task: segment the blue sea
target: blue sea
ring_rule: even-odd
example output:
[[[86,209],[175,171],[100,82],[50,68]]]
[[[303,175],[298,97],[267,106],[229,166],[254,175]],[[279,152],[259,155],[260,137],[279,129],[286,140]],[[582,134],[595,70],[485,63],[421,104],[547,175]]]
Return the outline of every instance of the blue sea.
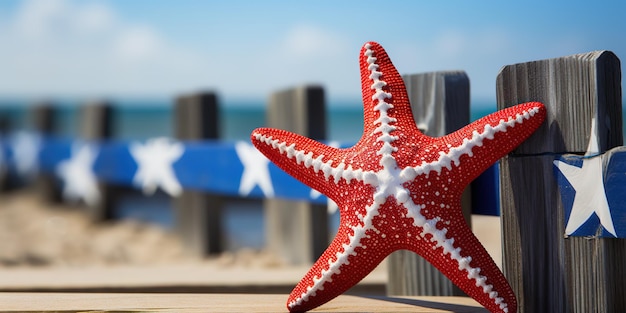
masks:
[[[165,101],[114,101],[113,120],[114,138],[125,140],[142,140],[153,137],[173,135],[173,104]],[[255,128],[265,126],[265,111],[263,102],[243,101],[220,104],[220,137],[225,140],[248,140],[251,132]],[[360,137],[363,129],[362,116],[362,106],[359,99],[353,102],[347,101],[327,104],[327,132],[328,140],[347,142],[357,141]],[[67,102],[60,102],[55,115],[56,127],[55,134],[63,136],[76,136],[79,126],[79,107],[77,103]],[[18,101],[0,101],[0,115],[8,117],[13,129],[27,129],[31,128],[29,108]],[[477,109],[471,111],[472,120],[495,111],[495,104],[480,104]]]
[[[126,140],[144,140],[152,137],[173,136],[173,104],[166,101],[120,101],[114,103],[113,120],[113,134],[115,139]],[[255,200],[237,200],[226,203],[223,213],[224,245],[227,250],[235,250],[243,247],[260,248],[264,247],[264,224],[262,202]],[[249,140],[249,136],[254,128],[265,126],[265,106],[263,102],[241,101],[220,103],[220,137],[224,140]],[[114,214],[119,218],[130,218],[158,224],[170,229],[175,225],[171,199],[162,192],[148,198],[138,192],[121,198]],[[362,114],[362,107],[359,99],[353,102],[327,103],[327,139],[343,142],[356,142],[360,137],[363,129]],[[55,118],[57,127],[56,132],[59,136],[76,136],[79,126],[78,118],[79,114],[78,106],[74,103],[65,102],[59,104]],[[30,129],[29,108],[18,101],[0,101],[0,115],[9,119],[11,129]],[[496,111],[495,103],[478,103],[471,108],[471,121]],[[330,217],[330,230],[333,236],[338,226],[338,213]]]

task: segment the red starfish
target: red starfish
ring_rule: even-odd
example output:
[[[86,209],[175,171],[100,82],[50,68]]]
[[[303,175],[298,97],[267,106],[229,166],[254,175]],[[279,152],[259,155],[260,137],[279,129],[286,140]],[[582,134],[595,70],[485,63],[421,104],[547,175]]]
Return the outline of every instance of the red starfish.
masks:
[[[408,249],[424,257],[466,293],[492,312],[516,312],[516,298],[505,278],[464,220],[460,205],[461,194],[466,186],[482,172],[528,137],[544,121],[545,109],[541,103],[526,103],[491,114],[451,134],[438,138],[429,137],[421,133],[415,125],[404,83],[385,51],[378,43],[369,42],[362,48],[360,58],[361,77],[364,109],[364,132],[357,145],[346,149],[333,148],[305,137],[282,130],[263,128],[253,131],[251,138],[255,146],[279,167],[309,186],[323,193],[338,204],[341,218],[338,233],[330,245],[292,292],[286,305],[291,312],[310,310],[333,299],[357,283],[369,273],[388,255],[395,250]]]

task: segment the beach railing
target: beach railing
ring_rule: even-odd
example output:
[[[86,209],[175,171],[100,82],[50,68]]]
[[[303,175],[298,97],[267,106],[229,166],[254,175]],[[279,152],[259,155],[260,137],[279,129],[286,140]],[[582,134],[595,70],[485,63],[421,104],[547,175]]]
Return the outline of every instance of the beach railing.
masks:
[[[504,66],[497,78],[498,108],[530,101],[542,101],[547,107],[547,119],[543,126],[524,143],[500,162],[499,178],[491,172],[481,177],[490,183],[471,187],[474,195],[498,195],[501,209],[503,240],[503,269],[517,296],[521,312],[626,312],[624,260],[626,256],[626,199],[626,148],[622,148],[621,77],[619,60],[612,52],[602,51],[547,60]],[[150,183],[165,189],[195,190],[223,196],[269,198],[264,184],[272,186],[272,197],[325,205],[327,200],[324,196],[312,197],[312,190],[289,176],[267,161],[250,161],[253,150],[248,142],[228,142],[197,137],[200,141],[188,140],[190,135],[180,133],[179,138],[186,141],[155,140],[144,143],[120,142],[114,140],[78,143],[70,138],[47,138],[41,141],[39,167],[45,172],[58,174],[64,179],[72,179],[58,168],[79,165],[78,156],[95,177],[110,184],[145,188]],[[430,135],[441,135],[458,127],[447,119],[457,118],[460,126],[468,120],[457,113],[466,112],[467,108],[438,111],[455,103],[467,106],[467,80],[463,73],[439,72],[405,77],[410,91],[415,85],[421,96],[410,95],[416,110],[428,117],[425,121],[416,113],[416,123]],[[451,288],[434,288],[443,278],[433,278],[427,266],[402,254],[391,256],[388,288],[390,293],[409,294],[428,293],[438,289],[434,294],[448,293]],[[277,93],[272,100],[283,115],[269,125],[316,137],[309,129],[287,124],[292,121],[324,118],[319,116],[324,110],[311,104],[311,99],[319,96],[319,90],[303,88]],[[310,235],[312,225],[326,221],[312,217],[314,210],[307,208],[298,213],[298,230],[280,230],[280,235],[301,238],[309,251],[325,246],[327,239]],[[157,177],[136,177],[147,164],[139,156],[143,154],[164,156],[156,168],[163,169]],[[14,157],[10,147],[3,139],[2,154],[5,159]],[[420,107],[429,93],[436,99],[429,108]],[[283,226],[286,213],[281,212],[273,223]],[[242,187],[243,176],[254,167],[255,173],[248,172],[249,186]],[[185,112],[193,119],[206,114]],[[179,119],[180,123],[193,124],[191,120]],[[314,95],[306,96],[304,90],[313,90]],[[307,104],[289,107],[288,102]],[[207,207],[206,200],[196,210]],[[309,232],[305,237],[296,232]],[[472,212],[480,211],[474,206]],[[415,287],[421,284],[432,286]]]

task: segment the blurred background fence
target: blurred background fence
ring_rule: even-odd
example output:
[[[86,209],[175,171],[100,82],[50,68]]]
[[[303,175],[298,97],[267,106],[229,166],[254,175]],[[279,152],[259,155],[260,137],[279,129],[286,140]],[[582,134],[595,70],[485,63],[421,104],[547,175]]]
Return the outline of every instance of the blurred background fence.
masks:
[[[174,176],[183,189],[223,195],[239,209],[258,210],[255,218],[262,224],[262,198],[281,198],[311,202],[326,206],[327,200],[323,195],[312,194],[309,188],[293,179],[271,164],[263,164],[263,157],[252,148],[248,138],[254,128],[267,125],[266,120],[270,114],[285,115],[285,107],[275,109],[274,113],[251,106],[239,105],[229,106],[221,105],[215,93],[202,93],[178,98],[171,106],[165,104],[94,102],[74,106],[61,103],[45,102],[29,105],[19,104],[3,106],[0,111],[4,126],[2,138],[3,164],[6,169],[2,184],[4,191],[37,183],[38,189],[50,201],[71,201],[85,202],[89,192],[72,195],[69,191],[63,198],[63,190],[68,184],[59,173],[59,165],[77,156],[83,146],[91,146],[94,152],[91,168],[99,183],[100,202],[115,201],[94,215],[95,219],[135,218],[173,228],[176,224],[175,206],[157,178],[153,183],[160,187],[153,193],[142,195],[143,184],[135,178],[141,165],[131,154],[131,147],[142,145],[146,146],[156,138],[169,138],[168,144],[179,143],[172,138],[178,138],[185,152],[172,161]],[[318,113],[307,122],[329,134],[327,143],[346,147],[359,140],[362,130],[362,109],[339,107],[328,109],[321,89],[317,87],[318,96],[312,104],[287,101],[283,106],[314,105]],[[222,242],[223,248],[235,249],[244,245],[259,247],[265,244],[255,236],[239,242]],[[330,233],[334,233],[337,223],[337,214],[330,214],[329,223]],[[103,189],[103,185],[117,186],[113,196]],[[484,213],[497,214],[497,208],[492,200],[492,206]],[[295,115],[281,119],[297,125]],[[491,109],[483,109],[474,113],[479,116],[489,113]],[[36,152],[36,156],[23,158],[20,153]],[[213,199],[204,206],[216,207],[219,201]],[[266,177],[255,167],[267,167]],[[199,135],[187,135],[184,128],[193,133],[195,128]],[[306,111],[301,111],[301,119],[311,115]],[[225,216],[210,219],[229,220],[228,212]],[[202,107],[210,106],[210,110],[202,111]],[[311,88],[301,87],[304,93]],[[265,179],[270,179],[271,184],[267,186]],[[247,175],[248,183],[241,181]],[[40,180],[49,180],[45,185]]]
[[[337,228],[339,216],[327,199],[289,176],[270,163],[252,147],[247,137],[255,127],[268,126],[292,130],[339,147],[347,147],[360,138],[362,130],[362,111],[326,105],[323,88],[316,86],[301,86],[270,94],[266,111],[250,106],[222,105],[214,92],[178,96],[173,104],[156,106],[145,103],[132,105],[102,101],[76,106],[65,106],[48,101],[29,106],[18,104],[0,106],[0,174],[0,186],[4,191],[31,186],[47,201],[72,201],[86,204],[86,210],[94,220],[137,219],[173,228],[193,254],[203,256],[241,247],[271,248],[292,264],[313,262],[324,249]],[[623,135],[619,59],[609,51],[506,66],[498,77],[498,107],[504,107],[527,101],[543,101],[548,108],[548,120],[536,135],[504,160],[503,173],[495,165],[473,183],[464,200],[464,210],[469,222],[471,214],[501,215],[499,207],[503,206],[504,272],[511,281],[523,309],[528,312],[584,310],[619,311],[626,307],[620,295],[624,289],[623,271],[616,263],[623,262],[625,237],[624,198],[623,148],[608,150],[622,144]],[[417,125],[430,136],[444,135],[477,118],[490,113],[490,109],[469,109],[469,81],[465,72],[434,72],[405,76]],[[577,207],[571,203],[577,192],[558,169],[557,161],[578,164],[594,157],[603,157],[603,183],[614,177],[606,189],[615,230],[603,221],[591,220],[593,233],[566,233],[563,229]],[[390,294],[454,295],[460,292],[420,258],[400,252],[390,257],[388,290]],[[585,208],[593,214],[602,215],[598,208]],[[597,139],[597,150],[588,150]],[[579,274],[590,269],[588,277]],[[585,174],[577,179],[592,179]]]

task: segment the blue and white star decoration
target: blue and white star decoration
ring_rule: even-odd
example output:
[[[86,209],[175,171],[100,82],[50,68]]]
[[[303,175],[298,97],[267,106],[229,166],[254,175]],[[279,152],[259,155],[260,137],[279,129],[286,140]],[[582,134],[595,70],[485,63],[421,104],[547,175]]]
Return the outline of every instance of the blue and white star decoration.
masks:
[[[62,161],[58,165],[56,169],[56,173],[63,183],[62,194],[65,199],[72,201],[83,201],[90,206],[94,206],[98,204],[100,200],[100,193],[98,187],[98,181],[92,168],[99,150],[93,145],[85,143],[76,142],[72,145],[70,158]]]
[[[280,198],[310,202],[328,205],[329,214],[335,213],[338,207],[325,196],[298,181],[277,167],[245,141],[230,142],[215,140],[182,142],[169,138],[159,138],[149,139],[144,142],[126,142],[122,141],[86,142],[57,137],[40,137],[34,134],[24,133],[12,136],[10,141],[5,141],[5,154],[8,158],[5,163],[9,169],[31,177],[39,171],[56,174],[63,183],[63,194],[68,200],[82,201],[88,204],[95,204],[101,198],[98,193],[97,182],[129,186],[141,189],[149,196],[159,188],[171,196],[175,197],[180,195],[183,189],[210,192],[217,194],[256,198]],[[339,148],[351,147],[351,143],[328,142],[327,144]]]
[[[163,137],[148,139],[145,144],[137,143],[132,143],[129,148],[130,152],[137,164],[138,168],[133,178],[133,182],[136,186],[141,187],[145,195],[152,195],[156,190],[159,187],[171,196],[179,196],[182,192],[182,187],[176,177],[171,165],[180,158],[184,151],[184,147],[182,143]]]
[[[235,150],[244,167],[240,182],[238,191],[240,196],[248,196],[255,186],[259,187],[264,196],[270,198],[274,196],[274,191],[269,172],[269,160],[255,148],[250,144],[240,141],[235,143]]]
[[[555,170],[565,213],[565,236],[602,237],[626,237],[626,202],[624,198],[626,191],[626,152],[623,148],[603,154],[600,153],[598,143],[595,118],[592,122],[592,129],[586,153],[582,156],[567,155],[554,161]],[[603,170],[603,163],[607,163],[606,170]]]
[[[247,142],[202,141],[198,142],[180,142],[170,138],[155,138],[142,142],[78,142],[65,138],[45,138],[37,149],[29,149],[35,156],[30,159],[39,160],[40,171],[55,173],[63,183],[63,194],[67,200],[81,201],[93,205],[100,199],[97,186],[98,181],[108,182],[113,184],[133,186],[142,190],[149,196],[159,188],[174,197],[179,196],[183,189],[206,191],[227,195],[261,198],[278,197],[297,200],[307,200],[324,205],[328,201],[326,197],[318,194],[309,187],[296,180],[272,164]]]

